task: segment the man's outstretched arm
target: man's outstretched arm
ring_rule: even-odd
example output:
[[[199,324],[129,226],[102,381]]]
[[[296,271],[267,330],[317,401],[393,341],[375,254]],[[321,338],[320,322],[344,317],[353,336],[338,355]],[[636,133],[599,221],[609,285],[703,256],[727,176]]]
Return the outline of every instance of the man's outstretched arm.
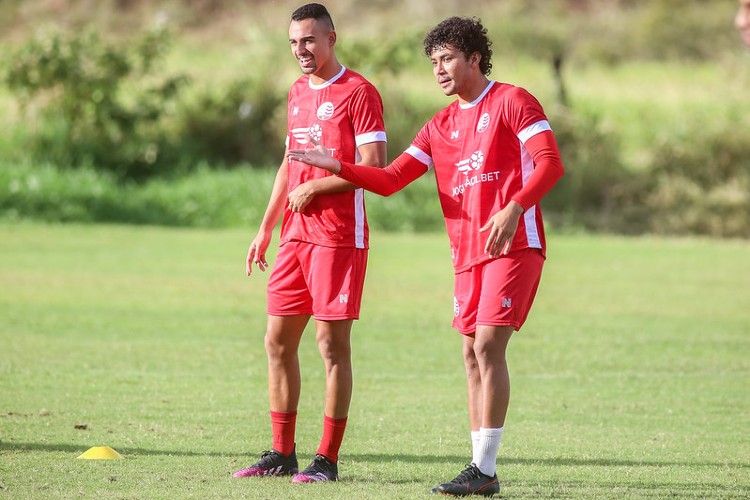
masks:
[[[287,153],[289,159],[303,162],[316,167],[325,169],[354,184],[367,190],[383,196],[388,196],[402,189],[426,172],[428,167],[423,163],[407,153],[403,153],[389,165],[382,169],[377,167],[341,162],[330,156],[325,148],[319,145],[312,149],[306,150],[291,150]]]

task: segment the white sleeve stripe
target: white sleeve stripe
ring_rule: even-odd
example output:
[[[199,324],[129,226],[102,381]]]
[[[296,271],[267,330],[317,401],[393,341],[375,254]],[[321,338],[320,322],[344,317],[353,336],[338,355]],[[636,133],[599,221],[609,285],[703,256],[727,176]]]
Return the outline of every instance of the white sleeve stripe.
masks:
[[[355,142],[357,147],[362,146],[360,145],[376,142],[387,142],[386,135],[386,131],[376,131],[362,134],[355,136]]]
[[[532,137],[542,132],[547,131],[552,131],[551,126],[547,120],[541,120],[527,127],[518,133],[518,137],[521,142],[525,144],[526,141]]]
[[[413,145],[410,145],[405,152],[409,154],[429,168],[431,168],[433,164],[432,158],[420,149]]]

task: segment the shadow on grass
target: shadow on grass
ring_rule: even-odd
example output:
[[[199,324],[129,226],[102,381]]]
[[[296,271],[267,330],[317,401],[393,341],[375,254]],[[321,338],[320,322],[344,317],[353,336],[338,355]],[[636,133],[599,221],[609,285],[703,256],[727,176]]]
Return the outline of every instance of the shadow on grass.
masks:
[[[589,459],[570,457],[540,458],[499,457],[499,465],[552,466],[562,467],[577,466],[618,467],[671,467],[675,466],[692,467],[727,467],[745,469],[750,469],[750,463],[732,462],[711,462],[689,461],[680,462],[670,461],[645,461],[614,459]],[[438,455],[382,454],[354,454],[344,453],[342,459],[356,461],[378,463],[401,462],[424,464],[436,463],[455,464],[464,464],[468,458],[464,456]],[[124,455],[200,457],[200,456],[233,458],[248,457],[256,457],[260,453],[240,453],[173,450],[156,450],[143,448],[123,447],[114,447],[117,451]],[[48,443],[13,443],[0,441],[0,451],[36,451],[81,453],[88,448],[77,445]]]
[[[680,466],[689,467],[693,466],[706,467],[730,467],[744,469],[750,469],[750,463],[730,462],[697,462],[687,461],[683,462],[667,461],[643,461],[616,459],[589,459],[570,457],[542,458],[529,458],[507,457],[499,456],[498,461],[498,466],[509,465],[542,466],[557,466],[561,467],[576,466],[621,467],[667,467]],[[463,464],[469,460],[466,456],[455,456],[441,455],[437,456],[417,455],[385,454],[345,454],[346,457],[354,460],[366,462],[384,462],[399,461],[415,463],[458,463]]]
[[[15,451],[19,452],[28,451],[60,452],[80,454],[87,450],[90,446],[84,446],[68,444],[50,443],[20,443],[0,442],[0,451]],[[202,456],[225,457],[229,458],[238,456],[236,454],[221,452],[197,452],[182,450],[158,450],[128,447],[121,447],[116,445],[112,447],[121,454],[135,456],[139,455],[146,456],[156,456],[160,455],[167,456],[195,457]]]

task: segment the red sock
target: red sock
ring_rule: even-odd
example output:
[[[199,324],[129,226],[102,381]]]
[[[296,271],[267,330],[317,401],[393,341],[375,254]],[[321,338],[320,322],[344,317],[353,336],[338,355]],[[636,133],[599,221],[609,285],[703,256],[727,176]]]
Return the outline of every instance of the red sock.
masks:
[[[346,427],[347,417],[339,419],[334,419],[324,415],[323,435],[317,453],[323,455],[334,462],[338,462],[338,454],[343,438]]]
[[[273,449],[286,456],[290,455],[294,451],[296,423],[297,412],[277,412],[271,411],[272,430],[273,438]]]

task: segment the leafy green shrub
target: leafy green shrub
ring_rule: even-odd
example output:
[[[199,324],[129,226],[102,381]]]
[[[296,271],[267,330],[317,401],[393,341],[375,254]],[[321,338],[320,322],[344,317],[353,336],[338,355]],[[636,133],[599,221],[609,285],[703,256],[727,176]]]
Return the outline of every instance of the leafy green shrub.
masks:
[[[628,34],[631,39],[629,44],[635,48],[634,56],[644,59],[667,60],[671,59],[700,60],[709,60],[716,56],[717,46],[725,46],[735,41],[731,25],[731,19],[734,5],[729,6],[726,11],[714,2],[706,2],[702,0],[660,0],[651,2],[644,2],[638,17],[634,19],[633,28]]]
[[[714,236],[750,237],[750,161],[746,137],[737,131],[748,130],[747,118],[728,116],[691,122],[682,132],[661,140],[657,147],[649,171],[655,180],[655,184],[648,197],[648,205],[655,215],[651,220],[651,229],[657,232],[673,234],[704,234]]]
[[[7,220],[34,220],[50,222],[97,222],[183,226],[221,227],[257,224],[262,216],[275,175],[271,170],[243,168],[232,171],[215,172],[202,165],[195,173],[177,180],[155,179],[141,184],[129,183],[124,184],[110,173],[90,168],[61,169],[49,164],[33,165],[26,162],[0,165],[0,218]]]
[[[647,2],[637,2],[630,0],[587,1],[571,0],[553,0],[542,2],[531,2],[527,0],[506,0],[493,6],[492,15],[483,14],[483,19],[490,30],[497,53],[521,54],[544,60],[557,56],[563,56],[578,63],[602,62],[612,64],[635,60],[655,60],[660,61],[678,59],[695,61],[716,59],[719,54],[733,50],[737,46],[736,35],[730,26],[734,7],[730,2],[709,2],[702,0],[655,0]]]
[[[88,168],[61,169],[49,164],[12,163],[0,165],[0,220],[33,220],[51,222],[97,222],[181,226],[257,228],[263,216],[276,174],[274,169],[251,168],[247,165],[237,169],[217,171],[202,165],[192,174],[176,179],[154,179],[141,184],[119,182],[112,174]],[[388,198],[367,193],[367,210],[370,226],[375,229],[412,231],[417,232],[442,230],[443,224],[433,176],[426,175],[399,193]]]
[[[184,104],[179,112],[178,127],[182,154],[187,157],[199,158],[211,164],[220,164],[230,166],[249,164],[256,165],[272,165],[280,163],[284,150],[286,90],[267,78],[243,78],[222,86],[215,86],[203,91],[193,100]]]
[[[35,131],[29,153],[38,161],[49,161],[62,166],[92,164],[110,171],[120,178],[143,179],[153,174],[174,167],[176,158],[163,122],[170,113],[177,95],[187,81],[184,76],[156,77],[153,73],[171,38],[166,30],[155,29],[144,34],[140,38],[117,45],[105,42],[95,33],[91,32],[44,35],[29,41],[11,56],[4,79],[9,88],[19,96],[26,109],[33,100],[42,109],[41,124]]]
[[[681,235],[696,234],[718,237],[750,237],[750,182],[748,178],[738,179],[722,185],[704,186],[688,178],[677,176],[660,178],[655,188],[648,196],[647,201],[654,213],[649,222],[651,231],[662,234],[677,234]]]
[[[336,48],[337,56],[342,62],[352,69],[361,73],[368,78],[398,74],[411,66],[418,60],[423,57],[422,48],[422,33],[413,29],[409,29],[400,33],[392,33],[386,38],[379,39],[376,44],[373,40],[353,38],[338,40]]]
[[[626,201],[634,189],[637,177],[627,171],[623,165],[617,135],[606,127],[605,123],[599,116],[582,112],[576,113],[567,108],[559,107],[549,111],[549,118],[557,140],[566,174],[542,201],[549,218],[560,225],[617,232],[622,231],[636,215],[632,213],[635,206],[628,207]]]

